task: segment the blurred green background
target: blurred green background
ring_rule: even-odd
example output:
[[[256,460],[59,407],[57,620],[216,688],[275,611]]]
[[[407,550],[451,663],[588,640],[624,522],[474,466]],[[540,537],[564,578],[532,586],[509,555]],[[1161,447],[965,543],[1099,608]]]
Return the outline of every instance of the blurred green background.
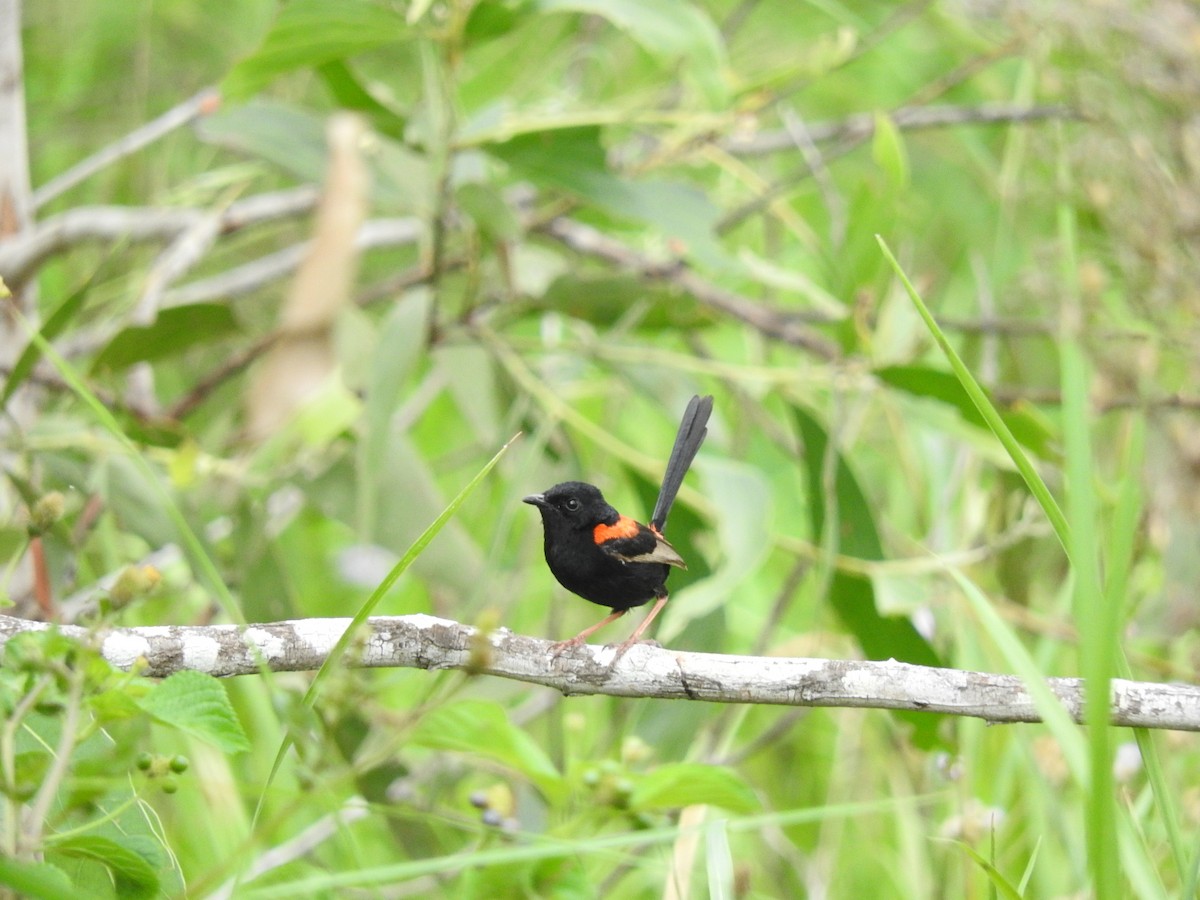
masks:
[[[48,360],[8,380],[34,407],[5,431],[8,492],[27,503],[59,491],[62,515],[39,538],[55,608],[79,609],[98,581],[195,532],[243,621],[352,615],[407,547],[514,432],[522,435],[375,612],[424,613],[558,640],[603,614],[555,584],[542,559],[540,521],[519,498],[567,478],[593,481],[622,512],[647,517],[682,407],[694,392],[717,397],[710,434],[672,516],[669,535],[687,560],[656,633],[673,650],[901,660],[988,671],[1192,681],[1197,658],[1197,224],[1200,220],[1200,12],[1186,3],[795,3],[784,0],[517,0],[202,4],[41,0],[22,10],[28,138],[34,188],[210,86],[221,104],[40,205],[36,220],[102,222],[101,206],[128,207],[142,224],[191,210],[184,228],[85,228],[6,284],[36,292],[36,319],[135,449],[118,438]],[[854,710],[801,710],[583,697],[454,672],[337,670],[309,709],[301,700],[310,676],[236,679],[225,684],[250,746],[238,753],[133,713],[114,697],[139,687],[104,675],[22,722],[4,787],[10,817],[22,799],[19,774],[44,772],[71,704],[95,730],[80,734],[47,822],[47,858],[92,895],[284,896],[1171,897],[1195,894],[1200,751],[1195,735],[1051,725],[989,727],[978,720]],[[351,275],[294,266],[314,228],[312,195],[287,193],[326,179],[326,124],[339,109],[357,112],[365,129],[354,145],[369,171],[367,246]],[[1060,504],[1072,527],[1071,559],[1009,457],[970,401],[880,248],[882,236]],[[288,336],[279,310],[306,289],[336,307],[318,336],[329,356],[300,409],[254,385]],[[102,620],[124,624],[200,624],[235,617],[192,554],[166,556],[159,588]],[[17,512],[3,532],[9,599],[31,616],[26,523]],[[298,196],[261,220],[231,223],[228,210]],[[5,676],[11,714],[37,665]],[[267,788],[271,764],[285,734],[297,744]],[[250,426],[255,404],[279,415],[267,433]],[[597,636],[617,641],[641,618],[638,612]],[[106,837],[90,856],[61,835]],[[159,771],[176,754],[191,760],[186,774]]]

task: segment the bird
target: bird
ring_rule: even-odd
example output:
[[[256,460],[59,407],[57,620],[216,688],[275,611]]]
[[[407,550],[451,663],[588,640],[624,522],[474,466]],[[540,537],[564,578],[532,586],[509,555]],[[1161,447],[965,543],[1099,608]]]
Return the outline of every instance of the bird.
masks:
[[[656,604],[630,637],[619,646],[614,661],[639,640],[669,599],[665,583],[672,567],[687,568],[682,557],[663,535],[667,517],[687,472],[707,434],[707,424],[713,408],[713,396],[694,396],[684,412],[650,521],[646,525],[620,513],[606,501],[600,489],[588,482],[568,481],[522,499],[539,509],[543,525],[545,559],[553,575],[564,588],[591,602],[611,609],[609,616],[567,640],[554,644],[555,655],[582,643],[600,628],[653,600]]]

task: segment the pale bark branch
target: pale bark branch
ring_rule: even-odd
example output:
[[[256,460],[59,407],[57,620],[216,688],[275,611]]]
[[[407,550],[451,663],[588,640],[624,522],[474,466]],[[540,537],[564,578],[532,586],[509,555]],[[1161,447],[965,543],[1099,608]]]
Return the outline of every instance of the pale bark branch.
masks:
[[[87,241],[171,242],[191,229],[213,213],[204,209],[106,206],[73,209],[45,220],[20,233],[0,242],[0,270],[11,286],[30,277],[44,261],[53,255]],[[258,223],[285,218],[293,218],[311,211],[315,206],[318,194],[315,186],[301,186],[235,201],[220,214],[219,233],[226,234]]]
[[[888,115],[897,127],[906,130],[913,130],[964,125],[1013,124],[1047,120],[1068,120],[1084,118],[1079,111],[1063,106],[1026,106],[1007,104],[986,104],[978,106],[919,105],[892,110]],[[787,128],[776,131],[766,131],[750,134],[736,134],[722,141],[721,147],[739,156],[758,156],[798,150],[794,134]],[[807,139],[818,142],[837,140],[861,141],[872,136],[876,125],[876,113],[861,113],[833,121],[806,123]]]
[[[40,187],[33,194],[34,207],[40,207],[108,167],[200,117],[214,112],[220,104],[220,94],[213,88],[206,88],[187,100],[86,158]]]
[[[814,707],[872,708],[921,711],[980,718],[992,723],[1041,722],[1031,692],[1017,676],[918,666],[894,661],[864,661],[739,656],[678,651],[639,643],[614,663],[614,649],[589,645],[554,657],[550,641],[498,630],[485,637],[471,626],[426,615],[372,618],[345,659],[350,666],[457,669],[547,686],[568,695],[601,694],[614,696]],[[256,674],[262,664],[277,672],[317,670],[350,623],[349,618],[296,620],[243,626],[162,626],[110,629],[95,635],[79,626],[59,626],[63,634],[94,643],[109,662],[122,670],[137,666],[146,676],[163,677],[187,668],[219,676]],[[1200,686],[1112,680],[1112,725],[1200,732]],[[1045,682],[1076,721],[1082,718],[1084,691],[1082,679],[1049,677]],[[0,645],[17,634],[52,627],[46,624],[0,615]]]
[[[647,280],[655,280],[674,285],[687,292],[702,305],[725,314],[754,328],[766,336],[806,350],[824,359],[835,359],[839,354],[836,344],[806,324],[809,319],[824,321],[822,316],[811,317],[804,311],[783,311],[705,280],[678,260],[659,261],[649,257],[593,227],[565,217],[557,217],[540,225],[538,229],[578,253],[599,259]]]

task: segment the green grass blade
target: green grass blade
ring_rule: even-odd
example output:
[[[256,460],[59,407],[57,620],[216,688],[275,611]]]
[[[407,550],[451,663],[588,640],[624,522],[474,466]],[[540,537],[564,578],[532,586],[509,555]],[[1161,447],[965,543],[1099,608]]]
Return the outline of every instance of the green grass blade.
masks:
[[[1095,489],[1095,459],[1091,448],[1090,369],[1077,335],[1083,314],[1078,285],[1078,248],[1074,207],[1070,202],[1070,172],[1064,145],[1060,139],[1057,174],[1060,196],[1056,211],[1061,266],[1060,283],[1063,310],[1059,341],[1062,417],[1070,540],[1068,552],[1072,562],[1074,616],[1080,639],[1080,668],[1085,681],[1084,718],[1088,735],[1090,766],[1085,823],[1094,894],[1101,900],[1119,897],[1122,892],[1119,850],[1117,840],[1112,738],[1110,725],[1111,683],[1117,652],[1117,633],[1120,627],[1120,598],[1102,589],[1100,531],[1096,525],[1100,511]]]
[[[486,477],[520,434],[509,440],[459,492],[441,513],[413,543],[358,610],[347,628],[331,650],[306,692],[302,702],[306,706],[311,706],[324,680],[339,661],[360,627],[395,583],[446,524],[474,490]],[[275,778],[292,743],[289,733],[282,740],[267,778],[262,787],[252,822],[256,824],[262,811],[268,791]]]
[[[1000,415],[942,331],[882,237],[877,234],[876,238],[885,256],[903,285],[921,317],[984,420],[999,440],[1049,520],[1065,551],[1069,554],[1071,546],[1067,520],[1059,505]]]
[[[94,274],[61,303],[58,307],[46,320],[40,330],[40,336],[47,341],[52,341],[71,323],[82,308],[95,281]],[[21,384],[27,379],[42,356],[40,345],[32,339],[13,366],[5,383],[3,392],[0,396],[0,406],[6,405]]]
[[[965,575],[951,566],[948,571],[962,590],[984,633],[998,649],[1012,671],[1024,681],[1043,721],[1060,746],[1073,778],[1081,785],[1087,785],[1087,748],[1080,732],[1067,710],[1050,689],[1039,666],[1012,628],[998,613],[983,592]]]
[[[301,873],[292,881],[281,880],[258,888],[243,887],[236,895],[263,900],[344,892],[344,888],[389,885],[427,875],[453,875],[472,868],[575,856],[586,859],[594,859],[612,851],[660,846],[673,842],[682,834],[703,835],[706,825],[684,828],[674,826],[596,835],[578,840],[565,840],[541,834],[522,835],[522,841],[499,847],[488,846],[481,849],[372,867],[314,874]],[[863,816],[877,816],[903,804],[928,803],[944,799],[946,794],[932,794],[915,797],[890,798],[878,801],[822,806],[725,819],[722,826],[730,833],[751,832]]]
[[[1107,538],[1108,549],[1105,571],[1105,615],[1111,617],[1107,626],[1113,634],[1119,635],[1124,626],[1128,580],[1139,528],[1143,499],[1139,474],[1143,468],[1145,442],[1145,419],[1135,416],[1130,422],[1127,453],[1121,467],[1125,474],[1121,481],[1111,524]],[[1189,874],[1188,853],[1181,830],[1172,790],[1168,787],[1165,773],[1154,736],[1149,729],[1135,729],[1134,734],[1143,762],[1154,803],[1163,824],[1176,868],[1185,884]],[[1117,677],[1132,679],[1133,673],[1118,646],[1113,670]],[[1194,882],[1185,889],[1183,896],[1195,896],[1196,886]]]
[[[971,858],[988,877],[990,885],[997,894],[1005,900],[1022,900],[1023,895],[1003,874],[993,863],[967,843],[960,841],[951,841]]]

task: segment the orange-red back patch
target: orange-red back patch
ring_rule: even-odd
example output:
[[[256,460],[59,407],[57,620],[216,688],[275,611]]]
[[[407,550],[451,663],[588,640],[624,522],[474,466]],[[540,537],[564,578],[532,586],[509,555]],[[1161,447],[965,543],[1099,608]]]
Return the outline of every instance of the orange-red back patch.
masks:
[[[625,516],[620,516],[615,524],[610,525],[602,524],[595,526],[593,533],[595,543],[600,544],[616,538],[630,538],[638,535],[640,526],[635,520]]]

